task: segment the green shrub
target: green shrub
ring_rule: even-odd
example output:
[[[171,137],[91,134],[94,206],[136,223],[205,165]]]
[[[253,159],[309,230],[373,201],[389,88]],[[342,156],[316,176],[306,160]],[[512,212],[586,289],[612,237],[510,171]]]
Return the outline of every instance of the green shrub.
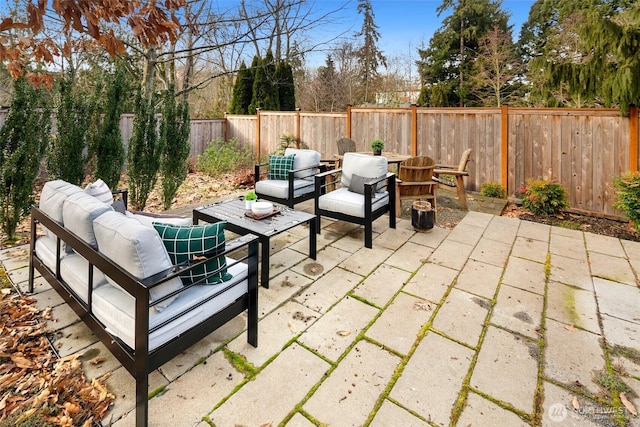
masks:
[[[640,173],[636,172],[629,172],[618,177],[615,177],[613,183],[616,190],[616,200],[613,207],[622,211],[626,217],[632,221],[637,232],[640,232]]]
[[[504,199],[506,198],[506,191],[504,187],[500,183],[493,181],[489,181],[481,184],[481,195],[488,197]]]
[[[197,170],[213,176],[219,174],[232,172],[239,168],[251,168],[254,164],[254,149],[252,145],[244,145],[233,138],[227,142],[221,139],[213,140],[208,146],[203,154],[198,156],[196,166]]]
[[[560,184],[556,182],[545,180],[535,180],[530,178],[527,181],[525,190],[522,199],[523,206],[535,214],[554,214],[559,212],[568,206],[568,198],[566,190]]]

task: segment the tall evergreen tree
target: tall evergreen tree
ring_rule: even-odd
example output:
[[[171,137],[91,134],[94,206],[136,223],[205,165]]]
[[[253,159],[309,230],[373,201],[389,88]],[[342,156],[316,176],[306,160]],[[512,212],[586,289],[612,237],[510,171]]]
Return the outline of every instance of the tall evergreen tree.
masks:
[[[375,16],[373,10],[370,0],[358,0],[357,12],[363,15],[363,24],[361,30],[356,35],[356,37],[362,37],[362,43],[356,51],[356,56],[360,63],[360,76],[363,92],[362,101],[366,103],[374,100],[376,82],[379,76],[379,66],[387,67],[386,58],[378,48],[377,43],[380,38],[379,28],[374,21]]]
[[[549,77],[546,70],[548,62],[555,62],[569,50],[576,48],[575,40],[569,43],[569,37],[573,37],[577,34],[569,28],[572,24],[571,16],[586,5],[583,0],[536,0],[531,6],[527,20],[522,26],[518,43],[518,53],[523,62],[528,92],[529,105],[553,107],[565,105],[572,106],[580,105],[582,101],[575,102],[573,95],[568,93],[566,84],[562,82],[550,84]],[[583,94],[575,94],[580,98]]]
[[[30,206],[33,202],[33,188],[40,169],[41,162],[49,140],[51,125],[51,113],[47,99],[42,89],[37,89],[28,82],[25,77],[19,77],[14,83],[14,94],[10,110],[0,131],[0,219],[3,232],[12,239],[15,235],[16,228],[19,222],[28,215]]]
[[[279,100],[280,111],[292,111],[296,109],[295,94],[295,90],[292,67],[290,65],[287,61],[280,61],[276,67],[275,76],[275,80],[277,83]]]
[[[133,132],[129,142],[127,153],[127,171],[129,179],[129,187],[131,204],[135,210],[143,210],[150,194],[156,183],[163,149],[161,142],[158,137],[157,120],[155,106],[156,97],[152,94],[146,95],[143,88],[139,88],[136,93],[136,102],[134,114]]]
[[[84,176],[85,157],[84,152],[87,145],[88,131],[91,117],[90,104],[86,100],[85,94],[79,93],[75,85],[75,71],[71,68],[57,81],[56,135],[51,141],[47,155],[47,170],[52,178],[58,178],[79,185],[83,182]]]
[[[254,75],[253,70],[248,70],[244,61],[240,65],[237,75],[234,87],[232,103],[230,110],[231,114],[248,114],[248,110],[252,99]]]
[[[278,88],[275,82],[275,65],[272,52],[268,51],[264,59],[260,61],[255,73],[252,97],[251,103],[249,107],[249,114],[255,114],[258,108],[262,110],[269,110],[276,111],[280,109],[279,102]]]
[[[626,112],[630,104],[640,103],[640,50],[640,2],[627,0],[590,0],[580,3],[582,7],[561,21],[561,27],[573,30],[568,35],[566,30],[558,32],[562,50],[558,49],[553,58],[548,57],[545,66],[548,87],[555,88],[564,84],[573,100],[578,99],[589,105],[620,106],[622,114]]]
[[[103,112],[101,120],[96,116],[97,125],[95,126],[96,132],[92,137],[90,144],[90,154],[94,157],[95,167],[94,176],[103,180],[110,188],[114,189],[118,187],[125,158],[125,152],[120,127],[120,118],[125,97],[128,97],[128,89],[126,84],[125,71],[122,66],[116,66],[115,71],[107,78],[106,89],[106,96],[102,106]],[[103,92],[98,84],[96,91],[98,97]]]
[[[190,130],[189,111],[189,106],[185,99],[176,105],[174,85],[172,83],[165,92],[160,132],[161,144],[163,149],[160,167],[160,173],[162,185],[163,205],[165,210],[170,208],[173,199],[178,189],[187,176],[188,170],[188,160],[190,152],[189,134]]]
[[[478,55],[480,40],[486,37],[488,33],[496,27],[505,34],[511,30],[508,24],[509,15],[501,9],[502,0],[444,0],[437,10],[438,15],[451,9],[451,14],[443,20],[443,26],[435,32],[429,43],[428,49],[419,49],[420,60],[418,64],[423,86],[430,86],[432,93],[428,98],[425,93],[424,99],[429,98],[430,106],[456,106],[475,105],[479,103],[469,98],[469,79],[473,65]]]

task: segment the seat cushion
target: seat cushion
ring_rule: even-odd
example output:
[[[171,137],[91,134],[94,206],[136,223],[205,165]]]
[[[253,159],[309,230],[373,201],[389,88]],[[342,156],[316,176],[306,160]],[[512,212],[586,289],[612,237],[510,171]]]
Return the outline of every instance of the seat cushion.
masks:
[[[80,299],[86,303],[88,302],[89,285],[89,262],[83,257],[74,253],[66,256],[61,260],[60,267],[60,274],[65,283],[73,290]],[[97,268],[93,268],[93,290],[107,283],[105,275]]]
[[[268,179],[273,180],[284,180],[288,179],[288,174],[293,168],[293,164],[295,155],[282,156],[278,155],[269,155],[269,166]]]
[[[113,211],[110,205],[102,202],[96,198],[84,192],[69,195],[63,204],[63,222],[68,230],[75,234],[91,246],[95,248],[97,245],[93,229],[93,220],[106,212]]]
[[[350,186],[351,178],[353,174],[368,178],[380,178],[386,175],[388,171],[388,160],[383,156],[373,156],[360,153],[355,153],[349,152],[344,154],[342,165],[342,175],[341,182],[343,187],[347,188]],[[382,186],[377,189],[380,190]]]
[[[288,180],[264,180],[256,182],[255,186],[255,190],[257,194],[274,197],[285,200],[288,199],[288,192],[289,184]],[[314,185],[313,181],[302,179],[296,179],[293,181],[294,193],[294,198],[314,191]]]
[[[308,178],[314,175],[318,172],[316,169],[306,169],[315,166],[319,166],[321,157],[320,153],[314,150],[306,149],[286,148],[285,152],[285,156],[294,155],[293,170],[304,169],[305,170],[294,173],[294,177],[299,179]]]
[[[320,209],[332,212],[337,212],[355,217],[364,218],[364,214],[365,200],[364,195],[349,191],[348,188],[343,187],[320,196],[318,200],[318,205]],[[372,207],[372,211],[389,204],[389,196],[387,191],[382,193],[378,193],[374,199],[371,199]]]
[[[94,231],[100,252],[139,280],[145,279],[156,274],[173,267],[171,260],[159,235],[154,228],[145,226],[135,219],[126,216],[114,211],[110,211],[103,214],[94,220]],[[151,303],[183,287],[181,280],[177,277],[150,289],[150,295]],[[160,311],[168,306],[176,297],[172,297],[156,305],[156,309]],[[107,275],[107,280],[112,284],[117,286],[117,283]]]
[[[226,221],[210,224],[187,226],[175,226],[170,224],[154,223],[154,227],[162,239],[173,265],[184,263],[191,261],[198,262],[198,258],[209,255],[222,253],[225,248],[225,237],[224,233]],[[230,280],[232,276],[227,272],[225,256],[217,256],[204,264],[191,270],[180,276],[185,285],[195,284],[216,284],[223,281]]]
[[[154,349],[202,322],[206,318],[220,311],[248,292],[247,271],[247,265],[243,263],[236,263],[228,268],[234,278],[217,286],[195,286],[185,290],[176,299],[172,304],[162,311],[150,310],[149,315],[149,326],[153,328],[166,322],[176,315],[181,315],[160,327],[149,335],[149,351]],[[92,308],[95,315],[105,326],[107,331],[118,337],[132,349],[135,345],[135,302],[134,298],[117,285],[107,284],[94,291]]]

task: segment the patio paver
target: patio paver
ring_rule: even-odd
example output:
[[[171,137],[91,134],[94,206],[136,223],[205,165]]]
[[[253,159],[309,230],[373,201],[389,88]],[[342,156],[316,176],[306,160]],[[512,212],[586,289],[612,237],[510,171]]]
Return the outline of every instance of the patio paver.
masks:
[[[640,288],[637,283],[640,260],[640,244],[587,233],[470,211],[452,231],[438,226],[429,232],[416,232],[407,218],[398,218],[397,229],[389,229],[386,217],[375,222],[373,249],[364,249],[361,228],[341,221],[323,220],[316,261],[306,258],[308,234],[304,231],[288,233],[274,243],[270,289],[259,289],[259,348],[246,344],[246,319],[241,315],[150,375],[150,391],[166,388],[150,401],[150,426],[256,426],[264,424],[309,427],[321,421],[329,425],[384,426],[470,425],[575,426],[618,425],[640,426],[640,421],[599,385],[597,379],[604,373],[617,377],[632,389],[626,396],[640,409]],[[34,296],[39,308],[52,307],[55,346],[65,354],[80,352],[88,379],[111,372],[106,384],[117,397],[103,424],[118,427],[134,426],[134,381],[42,280],[37,278]],[[16,287],[26,292],[28,246],[0,250],[0,260]],[[234,355],[251,367],[251,374],[233,366],[225,355]],[[583,410],[574,410],[573,400],[577,399]],[[88,362],[101,357],[102,364]]]

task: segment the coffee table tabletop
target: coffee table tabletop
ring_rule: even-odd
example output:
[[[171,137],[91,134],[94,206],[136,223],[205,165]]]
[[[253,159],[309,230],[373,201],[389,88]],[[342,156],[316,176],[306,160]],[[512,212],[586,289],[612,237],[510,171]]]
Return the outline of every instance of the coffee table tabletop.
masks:
[[[210,204],[194,209],[193,214],[193,223],[196,224],[201,220],[211,223],[222,221],[227,221],[226,229],[239,235],[254,234],[258,236],[261,247],[261,285],[268,288],[269,278],[269,241],[270,237],[281,233],[301,224],[309,223],[309,257],[316,260],[316,215],[286,207],[282,205],[274,204],[274,207],[280,210],[278,214],[262,219],[254,219],[245,215],[246,211],[244,201],[236,198]]]

